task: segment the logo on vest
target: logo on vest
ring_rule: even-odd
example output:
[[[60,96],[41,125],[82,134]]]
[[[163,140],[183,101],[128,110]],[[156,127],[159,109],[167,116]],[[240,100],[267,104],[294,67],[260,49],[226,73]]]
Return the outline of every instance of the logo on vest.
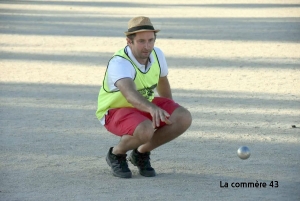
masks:
[[[155,87],[156,89],[157,84],[155,84],[150,87],[148,87],[138,90],[141,95],[145,97],[145,98],[149,100],[152,96],[153,98],[154,92]]]

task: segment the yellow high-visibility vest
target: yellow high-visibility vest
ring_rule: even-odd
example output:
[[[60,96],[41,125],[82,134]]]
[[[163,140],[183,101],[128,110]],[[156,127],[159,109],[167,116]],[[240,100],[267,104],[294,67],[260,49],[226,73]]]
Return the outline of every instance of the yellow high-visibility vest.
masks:
[[[115,57],[121,57],[127,60],[132,64],[135,69],[136,73],[134,80],[133,80],[136,86],[137,91],[138,91],[147,99],[151,102],[154,97],[154,90],[157,86],[161,71],[157,55],[154,49],[151,53],[155,61],[151,63],[153,63],[148,72],[142,72],[134,63],[128,56],[126,53],[126,47],[121,49],[115,53],[111,59]],[[98,97],[98,108],[96,112],[96,115],[99,120],[105,115],[108,110],[114,108],[133,107],[125,98],[120,91],[110,91],[108,87],[107,76],[107,68],[104,78],[103,83],[100,89]]]

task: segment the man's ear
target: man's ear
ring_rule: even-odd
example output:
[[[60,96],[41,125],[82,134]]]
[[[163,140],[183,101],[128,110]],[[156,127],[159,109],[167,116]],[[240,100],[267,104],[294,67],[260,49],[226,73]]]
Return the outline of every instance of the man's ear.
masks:
[[[132,42],[128,37],[126,38],[127,44],[127,45],[132,44]]]

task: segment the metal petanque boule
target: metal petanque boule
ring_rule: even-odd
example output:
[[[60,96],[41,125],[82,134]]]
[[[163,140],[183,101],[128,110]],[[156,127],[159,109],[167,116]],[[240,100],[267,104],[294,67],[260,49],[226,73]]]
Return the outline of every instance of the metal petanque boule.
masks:
[[[239,157],[239,158],[244,160],[249,158],[251,154],[250,151],[250,150],[247,146],[243,146],[241,147],[237,150],[237,154]]]

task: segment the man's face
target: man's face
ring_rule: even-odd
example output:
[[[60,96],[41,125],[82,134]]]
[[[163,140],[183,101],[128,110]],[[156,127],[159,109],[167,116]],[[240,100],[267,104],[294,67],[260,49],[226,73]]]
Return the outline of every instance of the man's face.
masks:
[[[142,64],[144,64],[147,60],[153,49],[155,42],[155,36],[153,31],[148,31],[144,32],[136,33],[136,35],[133,41],[129,41],[131,40],[127,38],[127,42],[130,47],[133,54],[137,60],[138,61]]]

